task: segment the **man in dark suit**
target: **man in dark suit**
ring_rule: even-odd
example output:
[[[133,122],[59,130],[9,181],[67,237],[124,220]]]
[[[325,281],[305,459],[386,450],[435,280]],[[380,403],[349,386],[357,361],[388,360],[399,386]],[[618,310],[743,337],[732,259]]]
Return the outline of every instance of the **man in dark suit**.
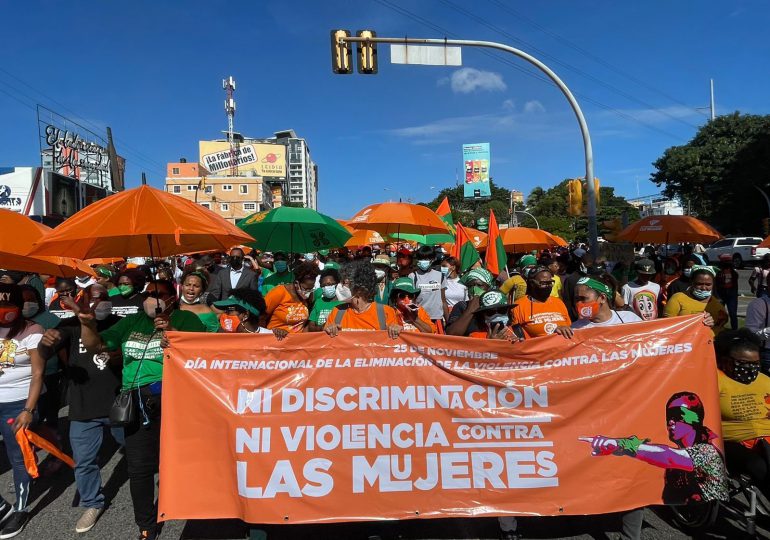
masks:
[[[208,290],[207,302],[209,305],[213,302],[223,300],[228,298],[232,289],[247,289],[258,290],[258,278],[256,273],[251,269],[244,266],[244,253],[242,249],[238,248],[234,248],[230,251],[229,258],[229,263],[227,267],[221,269],[213,278]]]

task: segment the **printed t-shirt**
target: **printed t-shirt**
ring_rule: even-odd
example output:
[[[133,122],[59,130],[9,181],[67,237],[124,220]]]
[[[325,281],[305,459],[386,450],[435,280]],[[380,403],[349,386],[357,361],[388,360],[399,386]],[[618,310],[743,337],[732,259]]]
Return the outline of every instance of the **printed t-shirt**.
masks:
[[[119,294],[111,297],[112,307],[112,313],[120,317],[124,317],[142,312],[143,312],[143,307],[144,299],[141,294],[137,294],[132,297],[127,298]]]
[[[551,292],[550,296],[560,298],[561,296],[561,292],[563,287],[561,277],[557,275],[553,275],[554,284]]]
[[[558,326],[566,326],[570,324],[570,319],[566,307],[561,299],[551,296],[544,302],[533,300],[530,296],[526,295],[517,301],[516,305],[512,310],[512,321],[514,325],[521,325],[527,337],[534,338],[552,334]]]
[[[308,320],[320,326],[324,326],[328,316],[335,307],[342,303],[336,297],[336,296],[329,300],[325,299],[322,293],[322,289],[317,289],[316,292],[312,310],[310,312]]]
[[[446,289],[446,278],[440,271],[432,269],[426,272],[412,272],[408,277],[413,280],[420,293],[416,298],[415,303],[424,308],[431,319],[435,320],[444,318],[443,304],[441,291]]]
[[[653,320],[658,318],[658,302],[661,289],[659,284],[650,281],[644,285],[640,285],[634,281],[623,286],[622,290],[622,294],[625,304],[631,307],[636,314],[640,316],[643,320]]]
[[[711,314],[716,324],[712,329],[716,335],[722,330],[728,319],[726,311],[722,304],[713,296],[705,303],[694,299],[685,293],[675,293],[668,301],[665,307],[664,312],[665,317],[669,317],[698,314],[705,311]]]
[[[507,295],[509,295],[512,289],[514,292],[514,301],[526,295],[526,291],[527,287],[526,282],[522,276],[518,275],[513,275],[504,282],[500,287],[500,291]]]
[[[281,329],[290,332],[301,332],[309,318],[309,308],[303,303],[295,300],[285,285],[281,285],[274,288],[265,296],[266,308],[266,313],[269,317],[267,328],[272,330],[277,329]]]
[[[26,327],[12,339],[7,338],[11,328],[0,328],[0,403],[9,403],[28,399],[32,373],[30,351],[36,350],[44,332],[43,328],[38,324],[27,322]]]
[[[264,278],[261,285],[261,293],[266,296],[268,292],[269,292],[278,286],[284,284],[291,284],[294,280],[293,272],[289,271],[284,273],[280,273],[274,272]]]
[[[770,436],[770,376],[760,373],[755,381],[747,385],[734,380],[722,372],[718,370],[718,382],[723,436],[724,440],[740,442]]]
[[[342,331],[359,331],[380,330],[380,324],[377,312],[377,307],[373,301],[364,312],[360,313],[349,307],[345,308],[343,316],[340,324]],[[385,305],[381,305],[385,315],[385,326],[399,325],[398,317],[395,311],[392,307]],[[338,311],[341,307],[335,307],[329,315],[325,326],[329,326],[335,323]]]
[[[422,332],[413,323],[405,321],[402,313],[400,310],[393,308],[398,318],[398,324],[402,326],[404,332]],[[428,324],[432,333],[437,333],[437,328],[426,312],[422,307],[418,307],[417,317],[424,323]]]
[[[464,284],[460,283],[459,278],[446,278],[446,286],[447,284],[445,295],[448,306],[450,310],[459,302],[468,300],[468,292],[467,288]]]
[[[123,390],[139,387],[162,380],[163,366],[163,351],[161,347],[161,332],[155,332],[154,321],[143,312],[127,316],[110,328],[100,333],[101,337],[109,351],[121,350],[123,354]],[[205,332],[205,326],[195,314],[188,311],[175,310],[171,313],[170,320],[171,327],[176,331]]]
[[[636,314],[629,311],[614,311],[613,309],[611,318],[604,322],[600,323],[595,323],[588,319],[579,319],[571,324],[571,328],[576,329],[611,326],[626,323],[640,322],[643,320]]]
[[[60,297],[56,296],[51,302],[48,309],[49,313],[61,319],[66,319],[70,318],[75,317],[75,312],[65,306],[62,302]]]

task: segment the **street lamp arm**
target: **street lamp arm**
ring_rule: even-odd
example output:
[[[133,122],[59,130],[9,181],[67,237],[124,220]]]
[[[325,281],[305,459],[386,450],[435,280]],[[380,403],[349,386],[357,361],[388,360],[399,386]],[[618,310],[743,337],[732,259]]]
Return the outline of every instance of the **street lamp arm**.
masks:
[[[524,214],[530,217],[534,220],[537,229],[540,229],[539,224],[537,220],[534,215],[526,211],[518,210],[514,210],[514,213],[517,213]]]

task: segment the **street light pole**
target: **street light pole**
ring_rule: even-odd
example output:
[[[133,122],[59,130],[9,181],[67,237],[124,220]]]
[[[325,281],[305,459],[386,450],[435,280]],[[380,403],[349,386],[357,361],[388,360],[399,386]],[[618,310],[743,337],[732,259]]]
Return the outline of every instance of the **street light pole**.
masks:
[[[524,214],[532,218],[536,225],[536,229],[540,229],[539,224],[537,220],[534,215],[528,212],[520,210],[514,210],[514,213],[519,213]]]
[[[594,171],[592,146],[590,135],[584,115],[575,97],[563,81],[547,66],[536,58],[518,49],[496,42],[469,40],[442,39],[371,37],[358,37],[337,35],[337,43],[356,42],[427,45],[446,46],[463,46],[495,49],[507,52],[526,60],[548,76],[558,87],[569,103],[577,119],[583,139],[586,176],[585,176],[588,195],[587,208],[589,245],[593,254],[598,254],[598,234],[596,210],[596,196],[594,184]]]

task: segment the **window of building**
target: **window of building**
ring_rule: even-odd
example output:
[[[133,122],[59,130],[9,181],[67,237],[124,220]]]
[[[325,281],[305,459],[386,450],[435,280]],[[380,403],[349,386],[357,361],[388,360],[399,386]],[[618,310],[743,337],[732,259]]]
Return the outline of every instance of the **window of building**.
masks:
[[[197,185],[187,185],[187,190],[189,191],[193,191],[197,190]]]
[[[227,184],[223,184],[222,187],[223,191],[232,191],[233,188],[232,185]]]
[[[247,211],[252,212],[256,211],[256,203],[244,203],[243,206],[244,211]]]
[[[208,184],[205,188],[205,193],[209,194],[213,192],[213,186],[209,185]]]
[[[239,187],[239,193],[242,194],[248,194],[248,185],[246,184],[241,184]]]
[[[180,173],[180,169],[178,168],[172,168],[172,174],[175,175],[179,175]]]
[[[181,186],[179,185],[174,185],[173,188],[173,193],[180,193],[181,191]]]
[[[206,203],[208,202],[204,203],[199,203],[205,208],[210,209],[210,203]]]
[[[229,211],[229,204],[227,203],[223,203],[221,204],[220,205],[220,210],[223,211]]]

